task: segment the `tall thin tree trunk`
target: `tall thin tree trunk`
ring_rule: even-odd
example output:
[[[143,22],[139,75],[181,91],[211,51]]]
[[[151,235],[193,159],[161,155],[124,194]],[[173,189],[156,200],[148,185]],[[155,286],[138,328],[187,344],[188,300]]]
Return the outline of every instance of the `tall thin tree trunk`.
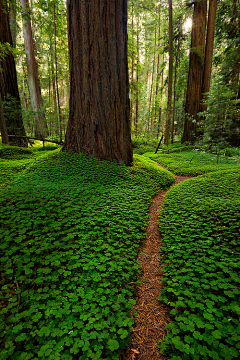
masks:
[[[48,56],[48,99],[50,105],[51,99],[51,67],[50,56]]]
[[[154,52],[153,65],[152,72],[152,76],[150,92],[149,107],[149,111],[148,128],[148,132],[150,129],[150,125],[152,125],[152,114],[151,109],[152,99],[153,87],[154,75],[155,65],[156,49],[156,35],[157,37],[156,26],[155,28],[155,37]]]
[[[49,53],[48,56],[48,87],[48,97],[49,107],[51,103],[52,92],[52,88],[51,73],[51,57]],[[52,116],[50,116],[49,121],[49,135],[51,138],[52,134]]]
[[[203,74],[202,93],[208,93],[210,89],[211,72],[212,66],[212,62],[214,43],[215,23],[216,23],[217,1],[218,0],[209,0],[208,22],[207,29],[206,46],[205,51],[204,70]],[[202,104],[201,105],[200,111],[205,111],[207,110],[207,106]],[[203,95],[203,99],[206,99],[207,97]]]
[[[58,119],[57,97],[56,90],[56,83],[54,67],[54,62],[55,64],[54,57],[52,43],[51,38],[50,40],[50,53],[51,71],[52,89],[53,106],[54,114],[53,121],[53,125],[55,132],[56,136],[57,135],[59,134]]]
[[[192,28],[191,41],[191,46],[189,64],[189,68],[187,90],[185,112],[185,117],[184,130],[183,135],[181,140],[183,144],[186,141],[194,142],[198,134],[198,115],[197,115],[200,111],[200,102],[202,98],[202,91],[203,71],[204,65],[205,43],[206,27],[207,5],[207,0],[202,0],[194,3],[194,8]]]
[[[172,117],[172,121],[171,138],[171,144],[173,144],[174,136],[174,128],[175,116],[175,112],[176,96],[176,86],[177,70],[177,64],[175,67],[174,82],[174,86],[173,103]]]
[[[139,40],[139,18],[138,16],[137,25],[137,59],[136,76],[136,101],[135,118],[135,128],[137,134],[138,129],[138,125],[139,101],[139,69],[140,57]]]
[[[158,123],[157,138],[159,137],[160,129],[161,122],[162,118],[162,110],[161,103],[163,91],[164,77],[164,69],[162,70],[161,79],[161,92],[160,99],[159,112]],[[162,64],[164,64],[164,53],[163,56]]]
[[[57,100],[58,107],[59,121],[59,125],[60,139],[60,143],[62,143],[62,114],[61,109],[59,96],[58,79],[58,70],[57,53],[56,36],[56,10],[55,1],[54,4],[54,38],[55,56],[55,64],[56,82]]]
[[[23,82],[22,80],[23,92],[23,99],[24,107],[26,108],[28,107],[28,103],[25,89],[26,85],[25,87],[25,71],[23,61],[22,62],[22,76]]]
[[[171,118],[171,113],[172,93],[172,88],[173,68],[173,38],[172,17],[172,0],[168,0],[169,16],[169,66],[168,87],[168,94],[167,111],[167,115],[165,129],[165,143],[167,147],[168,145],[170,132]]]
[[[42,103],[41,98],[41,94],[38,79],[36,62],[34,53],[33,38],[31,24],[30,20],[29,5],[28,0],[20,0],[22,9],[23,32],[24,36],[25,51],[27,63],[28,76],[28,80],[29,90],[32,108],[34,113],[34,121],[35,137],[40,138],[45,138],[48,134],[47,125],[41,112]]]
[[[161,0],[160,3],[158,7],[158,12],[159,16],[158,23],[158,51],[157,68],[157,79],[156,83],[155,98],[155,102],[154,119],[156,123],[157,119],[156,121],[157,114],[158,99],[157,96],[158,96],[159,80],[160,76],[159,75],[160,55],[159,53],[160,41],[161,30],[160,30],[161,12]]]
[[[132,10],[131,14],[132,26],[131,31],[132,29],[132,50],[131,67],[131,74],[132,92],[130,102],[130,121],[131,127],[132,129],[133,121],[133,92],[134,74],[134,56],[133,52],[134,42],[134,11],[133,2],[132,4]]]
[[[17,29],[16,12],[16,0],[11,0],[11,2],[9,4],[9,17],[11,33],[12,36],[13,48],[16,49],[16,43]]]
[[[162,109],[163,108],[159,107],[159,117],[158,121],[157,134],[157,139],[158,139],[160,132],[161,119],[162,113]]]
[[[178,38],[178,42],[176,55],[175,66],[174,83],[174,93],[173,104],[172,121],[171,139],[171,144],[173,144],[174,136],[174,130],[175,112],[176,94],[176,84],[177,76],[178,60],[179,46],[180,48],[179,36]]]

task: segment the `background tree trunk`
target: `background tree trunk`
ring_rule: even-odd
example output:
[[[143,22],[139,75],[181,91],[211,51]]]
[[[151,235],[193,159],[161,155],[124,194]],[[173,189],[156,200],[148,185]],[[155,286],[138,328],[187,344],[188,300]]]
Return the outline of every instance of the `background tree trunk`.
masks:
[[[2,138],[2,144],[10,145],[9,144],[9,140],[8,136],[7,129],[4,116],[3,108],[2,104],[1,93],[0,96],[0,130]]]
[[[56,79],[56,83],[57,101],[58,106],[59,124],[60,142],[61,144],[62,142],[62,113],[60,103],[59,93],[58,80],[58,69],[57,54],[57,50],[56,33],[56,6],[54,2],[54,39],[55,57],[55,63]]]
[[[27,63],[28,79],[29,90],[32,108],[34,113],[34,118],[35,138],[44,138],[48,136],[47,124],[44,120],[44,116],[41,112],[42,105],[41,94],[39,85],[38,80],[38,76],[36,62],[34,52],[33,38],[31,25],[30,18],[30,12],[28,0],[20,0],[22,9],[22,14],[23,28],[25,51]]]
[[[202,92],[203,94],[209,92],[210,88],[211,72],[212,66],[212,62],[214,43],[215,23],[216,23],[217,1],[218,0],[209,0],[209,4],[208,21],[207,29],[206,46],[205,53],[204,70],[203,77]],[[201,107],[200,111],[205,111],[207,110],[207,106],[202,104],[201,103]],[[206,99],[206,96],[203,95],[203,99]]]
[[[16,12],[16,0],[11,0],[10,4],[9,5],[9,14],[10,28],[12,37],[13,47],[15,50],[16,48],[16,43],[17,29]]]
[[[138,127],[139,103],[139,72],[140,56],[139,39],[139,16],[138,14],[137,27],[137,58],[136,75],[136,101],[135,118],[135,131],[137,135]]]
[[[159,82],[160,76],[159,72],[160,58],[159,50],[160,46],[160,39],[161,31],[160,27],[161,15],[161,0],[160,3],[157,8],[158,14],[158,46],[157,53],[158,51],[157,68],[157,78],[156,83],[155,98],[155,102],[154,117],[154,121],[155,125],[157,121],[157,116],[158,98],[158,94]]]
[[[168,146],[170,132],[171,118],[171,113],[172,93],[172,88],[173,68],[173,37],[172,16],[172,0],[168,0],[169,14],[169,65],[168,86],[168,92],[167,113],[167,117],[166,121],[165,130],[164,143],[165,141],[166,146]]]
[[[149,106],[149,110],[148,127],[148,132],[150,129],[150,125],[151,127],[153,122],[152,119],[152,97],[153,89],[154,75],[155,67],[156,49],[156,39],[157,35],[156,24],[155,27],[155,34],[154,51],[153,63],[152,70],[152,75],[151,84],[150,93]]]
[[[121,0],[111,1],[101,0],[97,2],[93,0],[67,0],[69,40],[70,77],[70,111],[65,144],[62,150],[88,153],[99,159],[112,160],[116,159],[120,163],[128,165],[132,163],[132,148],[130,132],[129,107],[129,88],[127,54],[127,0]]]
[[[131,89],[132,91],[130,103],[130,123],[131,129],[133,126],[133,96],[134,78],[134,55],[133,51],[134,45],[134,6],[132,2],[131,15],[131,29],[132,35],[131,33],[132,39],[132,49],[131,66],[131,81],[132,87]]]
[[[19,93],[17,82],[17,76],[15,62],[12,52],[9,52],[0,62],[0,93],[1,99],[5,102],[4,117],[8,135],[20,135],[24,136],[26,135],[23,123],[21,109]],[[9,43],[12,47],[12,39],[10,30],[8,9],[4,0],[0,0],[0,44]],[[19,138],[11,138],[10,145],[27,146],[27,141],[23,139]]]
[[[200,112],[200,102],[202,98],[202,89],[203,71],[204,65],[205,43],[206,27],[207,5],[207,0],[202,0],[194,3],[194,8],[192,28],[190,57],[189,64],[189,68],[187,90],[185,112],[185,117],[184,130],[182,138],[182,144],[186,141],[194,142],[198,134],[198,112]]]
[[[176,87],[177,77],[178,59],[178,52],[179,54],[180,42],[178,37],[178,43],[176,55],[175,64],[174,84],[173,99],[173,103],[172,120],[171,138],[171,144],[173,144],[174,138],[174,131],[175,123],[174,125],[175,117],[175,113],[176,95]]]

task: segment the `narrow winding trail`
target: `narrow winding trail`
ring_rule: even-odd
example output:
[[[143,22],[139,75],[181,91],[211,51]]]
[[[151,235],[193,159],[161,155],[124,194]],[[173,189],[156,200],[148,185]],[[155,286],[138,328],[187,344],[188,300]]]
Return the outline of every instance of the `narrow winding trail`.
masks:
[[[135,295],[136,305],[133,306],[137,313],[137,321],[131,336],[132,340],[127,347],[124,354],[119,358],[122,360],[166,360],[167,358],[160,354],[158,347],[158,341],[165,338],[167,334],[165,327],[170,321],[169,308],[158,300],[160,291],[163,287],[161,282],[162,270],[162,266],[159,254],[159,250],[161,246],[161,240],[158,223],[159,213],[165,195],[171,187],[165,191],[161,191],[154,199],[149,210],[149,223],[146,230],[147,235],[146,240],[140,247],[138,254],[137,260],[142,262],[142,271],[139,275],[139,279],[144,279],[139,286],[137,286]],[[175,176],[175,180],[172,187],[191,177]]]

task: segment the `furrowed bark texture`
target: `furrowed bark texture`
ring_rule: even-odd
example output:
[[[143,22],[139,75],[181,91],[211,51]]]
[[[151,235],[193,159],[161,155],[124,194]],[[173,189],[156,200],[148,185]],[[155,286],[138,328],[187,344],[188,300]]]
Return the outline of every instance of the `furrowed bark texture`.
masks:
[[[132,162],[132,148],[130,134],[129,103],[129,89],[127,55],[127,0],[67,0],[70,77],[70,111],[65,144],[63,150],[88,153],[99,159],[111,160],[115,159],[121,163],[128,165]]]
[[[187,87],[186,104],[185,111],[186,115],[183,134],[182,139],[182,144],[186,141],[194,142],[198,134],[198,125],[197,127],[198,118],[197,113],[200,112],[200,102],[202,98],[202,91],[203,71],[204,65],[205,43],[206,27],[207,5],[207,0],[200,1],[196,1],[194,5],[193,22],[191,38],[191,46],[189,66],[188,82]]]
[[[21,109],[20,100],[17,82],[17,76],[15,62],[14,58],[12,53],[8,53],[0,63],[0,95],[6,106],[4,110],[4,114],[6,127],[8,135],[26,135],[23,123]],[[8,8],[7,10],[6,1],[0,0],[0,44],[9,43],[12,47],[12,38],[10,30]],[[20,138],[16,139],[12,138],[8,141],[10,141],[10,145],[27,146],[27,141]]]

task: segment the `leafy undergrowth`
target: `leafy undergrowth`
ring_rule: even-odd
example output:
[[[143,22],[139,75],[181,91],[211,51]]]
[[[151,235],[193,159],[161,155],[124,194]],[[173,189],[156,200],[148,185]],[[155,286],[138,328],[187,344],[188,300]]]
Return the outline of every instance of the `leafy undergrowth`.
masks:
[[[0,147],[0,159],[3,160],[20,160],[32,158],[33,154],[31,150],[27,148],[14,146],[2,145]]]
[[[169,186],[174,180],[172,174],[158,167],[152,161],[136,156],[135,165],[129,168],[113,163],[97,160],[87,155],[59,153],[58,149],[47,156],[42,157],[1,191],[0,204],[1,271],[2,271],[0,300],[1,308],[1,359],[117,359],[128,341],[133,322],[130,315],[130,310],[139,267],[135,260],[140,242],[145,238],[144,229],[147,219],[148,206],[159,188]]]
[[[144,145],[139,145],[135,148],[133,148],[133,153],[136,154],[142,155],[147,152],[153,152],[154,150],[154,148],[150,146]]]
[[[20,147],[16,146],[0,145],[0,159],[3,160],[15,160],[32,159],[38,151],[48,151],[55,150],[60,147],[57,145],[49,143],[47,143],[43,149],[42,145],[35,145],[34,147],[28,148]]]
[[[185,151],[192,150],[196,147],[193,145],[188,145],[179,143],[175,143],[173,144],[169,144],[169,146],[167,146],[163,144],[158,151],[158,153],[169,153],[180,152]]]
[[[157,139],[145,137],[140,137],[132,135],[132,143],[134,148],[138,147],[142,145],[149,146],[155,148],[157,147],[159,140]]]
[[[9,185],[16,177],[24,173],[24,171],[39,161],[39,159],[48,157],[49,150],[53,150],[57,151],[57,146],[45,146],[44,152],[42,147],[26,148],[14,146],[10,146],[2,145],[0,148],[0,188],[5,185]]]
[[[169,355],[171,360],[197,359],[222,359],[229,360],[239,358],[240,348],[240,309],[239,305],[240,291],[240,279],[239,275],[240,261],[240,179],[239,170],[229,170],[206,174],[194,179],[190,179],[171,189],[165,199],[160,221],[160,227],[163,237],[164,244],[161,249],[161,254],[164,264],[164,289],[161,293],[160,299],[169,304],[173,321],[168,326],[168,335],[160,346],[161,350]]]
[[[219,161],[217,165],[217,156],[213,154],[202,152],[196,150],[194,151],[185,151],[178,153],[175,152],[167,154],[162,154],[146,153],[143,155],[157,162],[169,170],[178,175],[187,176],[194,176],[201,175],[206,173],[213,172],[220,170],[226,170],[230,168],[238,168],[240,171],[240,157],[238,156],[228,157],[223,155],[219,157]]]

